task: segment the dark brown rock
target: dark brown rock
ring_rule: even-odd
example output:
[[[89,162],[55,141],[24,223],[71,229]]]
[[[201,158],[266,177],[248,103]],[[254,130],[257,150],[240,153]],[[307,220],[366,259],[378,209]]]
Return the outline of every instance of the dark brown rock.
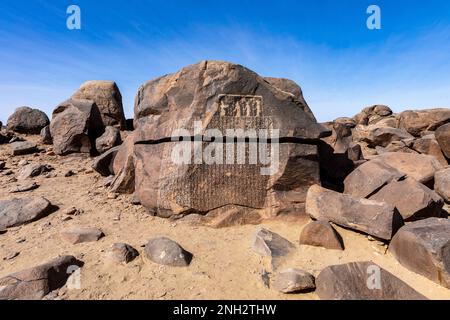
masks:
[[[258,209],[266,209],[265,218],[281,214],[301,214],[304,210],[304,201],[307,189],[312,183],[319,183],[320,177],[317,148],[314,144],[329,131],[318,124],[310,113],[308,106],[293,95],[273,86],[255,73],[241,66],[225,62],[205,61],[198,64],[187,67],[175,74],[168,75],[146,83],[138,92],[135,105],[135,178],[136,194],[143,206],[160,216],[183,215],[189,213],[205,214],[214,209],[229,205],[234,205]],[[278,171],[272,176],[261,175],[261,169],[269,167],[259,164],[249,164],[248,159],[244,165],[195,163],[191,157],[185,165],[176,164],[170,157],[179,143],[170,143],[171,138],[180,137],[179,129],[185,129],[184,135],[201,137],[207,140],[207,129],[218,129],[225,135],[227,129],[264,129],[268,128],[280,129],[280,138],[290,143],[280,144]],[[207,141],[202,141],[203,148],[224,146],[220,141],[213,144]],[[203,122],[199,132],[194,133],[194,125],[199,121]]]
[[[384,187],[369,199],[387,203],[395,206],[405,221],[412,221],[432,217],[441,217],[441,213],[444,203],[442,198],[437,193],[411,178],[408,178],[402,181],[393,181]]]
[[[423,154],[403,153],[386,153],[376,157],[374,160],[379,161],[396,169],[404,174],[408,177],[410,177],[423,184],[428,184],[433,181],[435,172],[442,169],[443,167],[435,157]]]
[[[83,267],[83,263],[72,256],[62,256],[44,264],[25,270],[15,273],[0,279],[0,300],[37,300],[41,299],[53,290],[57,290],[65,285],[72,271],[71,269]]]
[[[45,127],[49,125],[50,121],[45,113],[37,109],[33,109],[29,107],[21,107],[16,109],[14,113],[9,118],[7,124],[7,128],[12,131],[21,133],[32,134],[39,134],[41,130]]]
[[[435,177],[435,183],[434,188],[435,192],[439,194],[446,202],[450,202],[450,168],[447,168],[436,172]]]
[[[8,200],[4,200],[0,201],[0,229],[4,229],[18,226],[35,221],[47,215],[51,209],[51,203],[47,199],[40,197],[26,197],[22,198],[16,198]]]
[[[120,129],[119,129],[115,127],[108,126],[105,130],[104,134],[96,140],[96,150],[101,154],[109,150],[114,147],[119,146],[122,142],[122,141],[120,133]]]
[[[113,161],[113,169],[115,176],[114,180],[112,181],[111,188],[112,191],[120,193],[131,194],[135,191],[135,165],[134,142],[134,135],[130,134],[125,140],[118,150],[116,155]]]
[[[104,127],[111,126],[119,127],[125,131],[126,125],[126,120],[125,120],[122,102],[122,96],[115,82],[109,81],[88,81],[81,85],[80,89],[71,97],[74,99],[81,99],[92,100],[97,106],[101,115],[101,121]]]
[[[53,144],[53,140],[51,135],[50,126],[48,125],[41,130],[40,134],[41,138],[41,142],[44,144],[49,145]]]
[[[441,126],[449,122],[450,122],[450,109],[442,108],[440,109],[432,109],[416,111],[405,111],[399,114],[399,127],[404,129],[413,135],[419,137],[423,131],[434,131]]]
[[[61,237],[68,242],[72,244],[76,244],[88,242],[95,242],[104,237],[104,233],[100,230],[95,228],[85,227],[80,227],[78,228],[74,228],[62,231],[61,233]]]
[[[313,221],[305,226],[302,230],[299,241],[301,245],[307,245],[321,247],[328,249],[340,250],[344,250],[344,246],[342,238],[339,234],[331,225],[328,221]]]
[[[66,155],[70,153],[89,153],[93,151],[96,139],[104,130],[100,117],[98,109],[94,102],[90,100],[85,100],[71,99],[61,104],[54,110],[50,128],[53,139],[54,152],[59,155]]]
[[[436,130],[435,135],[437,141],[442,151],[447,158],[450,159],[450,123],[445,125],[441,126]]]
[[[385,163],[380,161],[372,160],[361,165],[348,175],[344,181],[345,188],[344,193],[357,197],[366,198],[373,194],[385,185],[393,181],[397,181],[405,176],[405,174],[397,170]]]
[[[384,240],[390,240],[397,230],[403,223],[402,219],[395,207],[386,203],[363,199],[325,189],[317,185],[309,189],[306,202],[306,211],[313,219],[320,220],[327,220],[341,226],[363,232]]]
[[[423,276],[447,288],[450,288],[450,220],[446,219],[430,218],[411,223],[401,228],[392,240],[389,249],[401,264],[410,270]]]
[[[20,141],[18,142],[14,142],[10,144],[11,152],[13,156],[16,156],[30,154],[38,152],[38,149],[36,143],[28,141]]]
[[[432,156],[434,156],[443,166],[447,166],[449,164],[448,163],[444,155],[441,150],[441,148],[439,144],[435,138],[434,135],[428,135],[416,140],[415,140],[413,144],[412,143],[412,148],[416,151],[422,154],[426,154]],[[450,140],[450,135],[449,138]]]
[[[313,290],[315,289],[315,280],[314,276],[307,272],[299,269],[287,269],[280,272],[275,276],[271,285],[272,288],[282,293],[296,293]]]
[[[191,262],[193,256],[174,241],[165,237],[159,237],[151,240],[146,244],[145,249],[145,254],[148,259],[158,264],[171,266],[178,267],[183,267],[188,266]]]
[[[426,298],[401,280],[372,262],[356,262],[340,265],[336,265],[325,268],[316,279],[316,292],[321,300],[426,300]]]

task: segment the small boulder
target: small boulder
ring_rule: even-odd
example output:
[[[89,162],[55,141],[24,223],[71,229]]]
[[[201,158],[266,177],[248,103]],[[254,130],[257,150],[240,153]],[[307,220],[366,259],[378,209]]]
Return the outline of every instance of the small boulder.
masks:
[[[328,221],[313,221],[304,227],[301,233],[300,238],[300,245],[307,245],[321,247],[328,249],[340,250],[344,250],[344,246],[342,238],[339,234],[331,225]]]
[[[27,197],[23,198],[16,198],[8,200],[0,200],[0,229],[4,229],[18,226],[35,221],[47,215],[51,209],[51,203],[46,199],[42,197]]]
[[[101,154],[102,154],[110,149],[119,145],[122,143],[120,132],[120,129],[119,129],[115,127],[108,126],[105,130],[104,134],[96,140],[96,150]]]
[[[39,184],[38,184],[35,182],[31,182],[27,183],[24,183],[10,189],[10,193],[18,193],[30,191],[34,190],[38,188],[39,188]]]
[[[45,173],[53,171],[54,169],[53,167],[49,165],[33,164],[28,164],[26,165],[20,169],[17,178],[19,180],[24,180],[30,178],[36,177]]]
[[[191,262],[193,255],[181,247],[179,244],[172,240],[165,237],[159,237],[151,240],[146,244],[145,249],[145,254],[148,259],[158,264],[171,266],[178,267],[182,267],[189,266]]]
[[[316,279],[316,292],[321,300],[426,300],[426,298],[401,280],[372,262],[355,262],[346,264],[330,266],[321,271],[319,275]]]
[[[389,249],[396,258],[402,265],[410,270],[423,276],[445,287],[450,289],[450,220],[446,219],[433,218],[412,222],[401,228],[392,240]]]
[[[435,192],[439,194],[446,202],[450,202],[450,167],[436,172],[435,177],[435,183],[434,188]]]
[[[48,126],[50,122],[49,119],[45,113],[37,109],[33,109],[29,107],[21,107],[16,109],[14,113],[9,118],[7,124],[7,128],[12,131],[20,133],[31,134],[39,134],[44,127]]]
[[[344,193],[357,197],[365,198],[370,196],[391,181],[396,181],[404,177],[405,174],[383,162],[372,160],[361,165],[348,175],[344,181]]]
[[[263,256],[267,256],[271,258],[272,269],[276,269],[278,267],[283,258],[291,254],[295,247],[291,242],[277,234],[261,227],[256,233],[253,240],[253,249],[259,254]]]
[[[354,117],[354,119],[357,124],[364,125],[368,125],[376,123],[387,117],[391,116],[393,112],[392,111],[388,106],[382,105],[375,105],[368,107],[364,108],[361,112]]]
[[[120,147],[114,159],[113,164],[113,168],[115,176],[111,186],[111,190],[118,193],[131,194],[135,191],[135,170],[134,141],[134,135],[130,134],[125,140],[123,144]]]
[[[450,123],[447,124],[440,127],[436,130],[435,135],[437,141],[442,151],[447,158],[450,159]]]
[[[37,300],[41,299],[49,293],[64,286],[75,268],[79,268],[83,266],[83,262],[78,260],[72,256],[62,256],[44,264],[12,274],[0,279],[0,300]]]
[[[95,158],[94,162],[93,163],[92,168],[100,174],[105,177],[110,177],[108,176],[114,175],[114,167],[113,169],[114,160],[121,146],[117,146],[107,151],[101,155]]]
[[[104,237],[104,233],[100,230],[95,228],[83,227],[78,228],[74,228],[61,232],[61,237],[68,242],[72,244],[76,244],[90,242],[95,242]]]
[[[50,145],[53,144],[53,140],[51,135],[50,126],[48,125],[43,128],[40,133],[41,141],[42,143],[46,145]]]
[[[38,152],[37,144],[33,142],[27,141],[17,141],[19,142],[14,142],[10,144],[11,151],[13,156],[16,156],[30,154]]]
[[[111,260],[118,263],[128,263],[135,259],[139,254],[133,247],[127,244],[123,243],[116,243],[111,246],[111,247],[107,254],[107,257]]]
[[[308,191],[306,201],[306,213],[316,220],[327,220],[341,226],[363,232],[384,240],[390,240],[395,233],[402,225],[403,221],[400,215],[394,206],[381,202],[359,198],[325,189],[317,185],[313,185]]]
[[[420,183],[411,178],[408,178],[404,180],[391,182],[370,198],[372,200],[389,203],[388,204],[395,206],[405,221],[412,221],[432,217],[441,217],[441,213],[444,202],[442,198],[437,193]]]
[[[285,294],[302,292],[316,289],[315,288],[315,280],[314,276],[309,273],[299,269],[287,269],[276,274],[271,285],[272,288],[280,292]]]

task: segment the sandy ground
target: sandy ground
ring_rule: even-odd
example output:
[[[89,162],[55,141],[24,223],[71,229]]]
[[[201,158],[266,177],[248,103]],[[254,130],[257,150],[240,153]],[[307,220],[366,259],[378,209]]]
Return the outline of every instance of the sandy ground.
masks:
[[[243,299],[247,300],[268,299],[296,299],[315,300],[319,298],[314,293],[290,295],[284,295],[265,287],[261,278],[261,270],[268,267],[267,261],[256,254],[252,249],[252,239],[259,226],[241,226],[223,229],[200,227],[149,216],[143,207],[131,205],[131,196],[121,195],[116,199],[109,199],[107,190],[101,186],[103,178],[91,170],[92,159],[86,156],[74,155],[66,157],[51,156],[44,153],[13,158],[9,156],[9,147],[4,145],[0,147],[0,160],[5,160],[8,168],[17,173],[19,160],[25,159],[32,163],[49,164],[56,168],[57,177],[51,178],[38,177],[33,180],[41,184],[37,190],[13,195],[8,192],[15,184],[7,181],[15,175],[6,176],[0,172],[0,199],[33,195],[44,196],[61,209],[36,222],[9,230],[0,236],[0,277],[47,261],[60,255],[73,255],[85,262],[81,272],[81,290],[60,289],[62,299]],[[450,299],[450,291],[402,267],[380,242],[371,241],[364,235],[336,227],[344,240],[346,250],[342,252],[298,245],[298,238],[303,226],[308,220],[303,222],[291,223],[272,221],[266,222],[262,226],[281,235],[297,245],[295,252],[280,268],[289,267],[304,269],[316,275],[326,266],[348,262],[372,260],[398,277],[430,299]],[[151,237],[164,235],[178,242],[195,256],[188,268],[172,268],[151,263],[143,257],[143,246]],[[63,241],[59,235],[62,230],[75,226],[98,227],[107,235],[98,242],[72,245]],[[115,242],[125,242],[136,248],[142,255],[127,265],[116,264],[106,259],[105,254],[109,247]],[[85,210],[83,214],[74,217],[69,221],[63,221],[63,210],[72,207]],[[2,259],[13,251],[21,253],[11,261]],[[63,177],[68,170],[76,171],[76,176]],[[37,137],[28,137],[30,141]]]

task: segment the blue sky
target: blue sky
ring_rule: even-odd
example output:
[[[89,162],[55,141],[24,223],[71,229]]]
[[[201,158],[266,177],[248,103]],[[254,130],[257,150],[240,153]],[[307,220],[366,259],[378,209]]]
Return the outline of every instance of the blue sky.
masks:
[[[135,92],[143,82],[164,74],[175,72],[182,67],[205,59],[224,60],[242,64],[262,75],[291,78],[301,85],[306,99],[319,120],[326,121],[341,116],[352,116],[365,106],[381,103],[391,106],[395,111],[433,107],[450,107],[450,0],[429,0],[423,3],[404,0],[247,1],[243,0],[186,1],[134,0],[127,1],[85,0],[1,0],[0,5],[0,119],[4,122],[17,106],[26,105],[39,108],[50,114],[57,104],[70,96],[82,82],[92,79],[113,80],[117,82],[122,92],[127,117],[132,117]],[[74,3],[81,8],[82,29],[74,31],[66,29],[66,8]],[[366,27],[367,7],[375,3],[381,8],[382,30],[370,30]]]

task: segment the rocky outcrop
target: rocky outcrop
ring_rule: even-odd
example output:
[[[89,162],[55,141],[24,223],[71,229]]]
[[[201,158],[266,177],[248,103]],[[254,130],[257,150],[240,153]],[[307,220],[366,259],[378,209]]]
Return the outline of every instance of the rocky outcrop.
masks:
[[[441,148],[434,135],[428,135],[414,141],[411,147],[416,151],[422,154],[426,154],[435,157],[439,161],[441,165],[446,166],[448,165],[448,163],[441,149]],[[450,136],[447,138],[450,139]]]
[[[434,131],[441,126],[449,122],[450,122],[450,109],[440,108],[442,109],[430,109],[426,110],[414,111],[409,110],[403,112],[398,115],[399,121],[399,128],[403,128],[411,134],[419,138],[422,132],[430,131]]]
[[[412,271],[422,275],[431,280],[447,288],[450,288],[450,220],[446,219],[430,218],[409,224],[400,229],[391,242],[389,249],[401,264]]]
[[[336,265],[325,268],[316,279],[316,292],[321,300],[425,300],[427,299],[401,280],[372,262],[356,262],[340,265]]]
[[[123,109],[121,93],[115,82],[109,81],[88,81],[81,85],[78,91],[73,94],[72,99],[77,99],[90,100],[94,102],[98,108],[101,116],[101,122],[103,127],[114,126],[124,130],[126,129],[126,122]]]
[[[356,124],[364,125],[368,125],[376,123],[387,117],[391,116],[393,112],[392,111],[388,106],[382,105],[375,105],[363,109],[362,111],[353,118],[355,120]]]
[[[214,209],[234,204],[243,208],[264,209],[264,217],[272,217],[281,213],[302,214],[306,192],[309,186],[320,181],[317,147],[315,145],[328,131],[316,122],[305,103],[293,95],[277,88],[255,73],[241,66],[224,62],[206,61],[185,68],[178,72],[149,82],[142,86],[137,94],[135,106],[135,176],[136,196],[144,206],[161,216],[181,216],[191,213],[205,214]],[[287,143],[260,146],[260,140],[248,139],[249,144],[240,144],[249,150],[251,145],[266,149],[267,153],[274,147],[279,147],[279,160],[271,156],[268,166],[258,162],[253,164],[244,156],[245,164],[238,165],[225,162],[227,152],[230,160],[234,153],[230,150],[219,151],[225,146],[218,136],[214,143],[210,141],[212,132],[208,129],[217,129],[222,135],[236,137],[236,132],[231,133],[226,129],[258,130],[279,130],[279,137]],[[203,154],[202,161],[192,153],[175,161],[172,157],[178,150],[191,147],[190,142],[170,143],[172,137],[176,140],[180,135],[200,138]],[[205,161],[205,154],[218,150],[216,161]],[[277,165],[271,176],[270,164]],[[245,134],[241,134],[239,138],[250,138]]]
[[[402,219],[395,207],[386,203],[354,197],[349,195],[338,193],[315,185],[309,189],[306,201],[306,211],[313,219],[320,220],[327,220],[341,226],[363,232],[384,240],[390,240],[403,223]]]
[[[442,151],[447,158],[450,159],[450,123],[449,123],[438,128],[435,133],[436,139]]]
[[[15,273],[0,279],[0,300],[38,300],[44,298],[47,294],[64,286],[71,275],[75,270],[83,266],[83,262],[78,260],[72,256],[63,256],[38,266]]]
[[[33,109],[29,107],[21,107],[16,109],[14,113],[9,117],[7,124],[7,128],[12,131],[20,133],[31,134],[39,134],[43,128],[49,125],[50,121],[45,113],[37,109]]]

